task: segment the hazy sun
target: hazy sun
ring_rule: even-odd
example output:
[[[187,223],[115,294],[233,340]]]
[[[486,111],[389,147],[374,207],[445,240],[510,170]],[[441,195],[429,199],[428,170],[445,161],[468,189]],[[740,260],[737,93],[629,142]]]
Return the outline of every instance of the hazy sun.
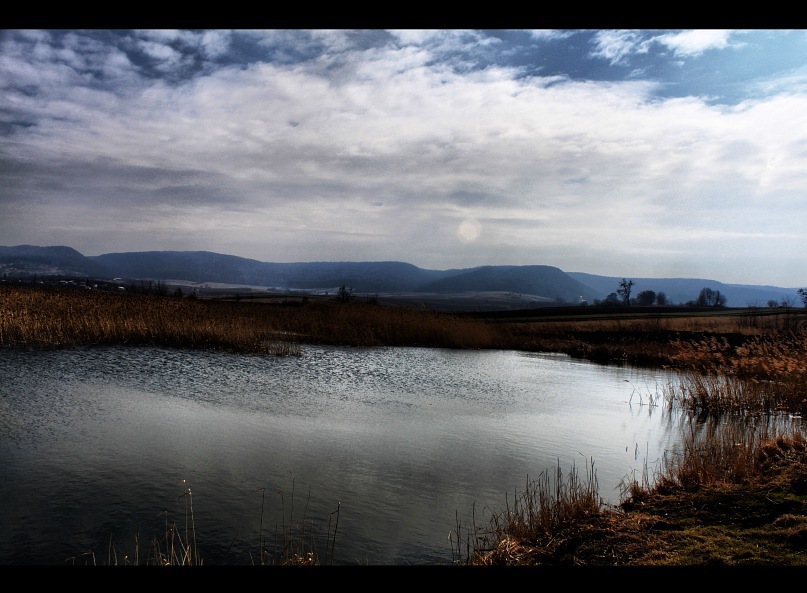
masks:
[[[458,235],[463,242],[471,242],[478,238],[481,231],[481,227],[480,223],[472,219],[465,219],[460,225],[458,231]]]

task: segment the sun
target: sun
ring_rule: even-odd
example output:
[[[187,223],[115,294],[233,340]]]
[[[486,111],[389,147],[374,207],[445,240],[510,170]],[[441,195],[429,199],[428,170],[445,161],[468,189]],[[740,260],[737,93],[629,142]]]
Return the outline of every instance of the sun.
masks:
[[[460,225],[458,230],[458,234],[461,240],[466,243],[472,242],[478,238],[481,232],[481,226],[478,221],[471,219],[464,219]]]

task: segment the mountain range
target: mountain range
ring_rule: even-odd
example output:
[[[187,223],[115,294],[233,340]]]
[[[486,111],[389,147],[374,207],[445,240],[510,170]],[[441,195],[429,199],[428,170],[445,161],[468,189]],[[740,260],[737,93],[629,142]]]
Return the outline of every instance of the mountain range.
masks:
[[[0,248],[0,278],[39,277],[64,277],[117,279],[121,282],[152,281],[179,284],[216,284],[257,288],[267,291],[334,292],[341,286],[349,287],[356,294],[414,296],[430,295],[443,302],[475,296],[477,308],[481,299],[509,301],[509,309],[563,304],[594,303],[617,291],[623,278],[565,271],[549,265],[490,265],[460,269],[438,270],[424,269],[405,262],[331,262],[275,263],[206,251],[158,251],[111,253],[88,257],[67,246],[44,246],[19,245]],[[648,289],[666,295],[668,304],[682,304],[696,299],[704,287],[725,295],[727,307],[767,306],[770,302],[800,305],[796,288],[730,284],[708,279],[688,278],[628,278],[633,281],[632,296]]]

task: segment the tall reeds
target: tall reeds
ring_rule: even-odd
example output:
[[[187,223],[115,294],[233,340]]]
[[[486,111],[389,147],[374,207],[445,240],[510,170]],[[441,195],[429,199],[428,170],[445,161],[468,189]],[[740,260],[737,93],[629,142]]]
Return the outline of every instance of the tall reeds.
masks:
[[[502,346],[497,328],[483,321],[461,318],[449,314],[365,303],[313,302],[304,306],[292,307],[271,304],[183,298],[153,295],[63,291],[0,286],[0,346],[23,347],[61,347],[111,344],[156,345],[192,348],[225,349],[234,351],[286,355],[300,355],[302,343],[360,346],[422,346],[464,348],[489,348]]]
[[[571,525],[587,520],[599,513],[603,505],[598,493],[598,484],[593,460],[588,461],[585,479],[581,479],[575,466],[565,475],[559,462],[554,471],[546,470],[533,480],[528,479],[525,488],[521,491],[513,494],[512,500],[507,499],[503,509],[491,511],[487,526],[479,527],[474,517],[470,526],[464,526],[458,520],[456,530],[450,534],[454,563],[470,564],[521,564],[520,557],[529,555],[530,549],[546,544],[555,534]]]
[[[112,566],[124,565],[171,566],[200,566],[204,563],[196,541],[196,529],[191,490],[183,479],[184,490],[180,498],[184,503],[184,523],[179,523],[175,520],[169,520],[169,511],[162,511],[156,516],[164,518],[162,533],[156,533],[150,538],[145,555],[141,554],[140,533],[135,536],[134,550],[131,556],[118,551],[110,536],[107,557],[107,565]],[[95,566],[97,561],[95,552],[89,550],[65,561],[73,565],[80,564]]]
[[[298,520],[294,514],[294,500],[295,494],[294,479],[290,493],[290,507],[287,521],[284,490],[276,492],[281,502],[281,525],[275,525],[271,549],[264,534],[265,489],[261,488],[262,498],[259,537],[259,548],[257,562],[253,559],[253,564],[264,565],[299,565],[308,566],[333,564],[339,516],[341,506],[338,502],[336,510],[327,513],[327,529],[324,539],[313,519],[308,512],[311,494],[309,490],[302,518]],[[324,552],[320,552],[324,546]]]
[[[736,412],[765,413],[788,412],[802,414],[807,413],[807,330],[803,326],[787,332],[776,331],[748,339],[734,347],[724,338],[713,336],[697,340],[673,342],[676,352],[671,358],[672,364],[689,371],[676,390],[671,390],[669,400],[699,412],[717,413]]]

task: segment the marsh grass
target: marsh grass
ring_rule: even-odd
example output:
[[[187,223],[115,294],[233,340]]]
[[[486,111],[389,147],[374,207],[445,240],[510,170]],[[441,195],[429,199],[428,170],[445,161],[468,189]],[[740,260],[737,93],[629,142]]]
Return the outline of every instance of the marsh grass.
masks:
[[[502,346],[497,328],[483,321],[461,318],[450,314],[365,303],[312,302],[306,305],[293,307],[272,304],[184,298],[154,295],[81,292],[2,286],[0,290],[0,346],[19,347],[63,347],[112,344],[152,345],[286,355],[300,355],[302,343],[356,346],[420,346],[466,348],[488,348]]]
[[[341,505],[337,503],[336,509],[326,514],[326,531],[324,538],[309,513],[310,489],[301,519],[297,519],[294,514],[294,480],[290,494],[290,507],[287,523],[286,516],[285,497],[286,493],[282,490],[277,492],[281,502],[282,521],[280,525],[275,525],[271,541],[264,534],[265,489],[260,489],[262,498],[257,559],[251,558],[252,564],[264,565],[295,565],[308,566],[333,564]]]
[[[730,412],[765,413],[789,412],[800,414],[807,412],[807,330],[802,326],[797,329],[785,332],[776,331],[752,338],[736,346],[731,345],[726,339],[715,336],[689,341],[676,340],[673,344],[676,351],[671,358],[672,364],[689,371],[679,387],[668,395],[671,401],[697,412],[717,414]]]
[[[491,511],[487,525],[479,528],[474,517],[470,526],[466,527],[458,520],[456,530],[449,535],[455,564],[477,564],[482,565],[519,564],[530,555],[531,546],[524,546],[524,542],[538,543],[552,538],[554,534],[599,512],[602,505],[598,492],[596,473],[592,459],[587,467],[585,479],[581,479],[575,466],[565,475],[559,463],[554,471],[544,471],[534,480],[527,479],[525,488],[506,501],[503,509]]]
[[[630,497],[634,502],[650,491],[664,492],[676,489],[693,490],[705,485],[742,484],[761,474],[765,470],[770,450],[778,448],[803,448],[807,442],[797,425],[777,416],[749,416],[728,420],[711,416],[704,421],[691,418],[679,448],[665,453],[664,459],[658,470],[644,486],[630,488]]]
[[[681,349],[693,346],[701,354],[701,343],[719,340],[732,350],[744,347],[752,348],[769,340],[782,341],[784,336],[802,334],[807,320],[806,310],[748,309],[736,311],[708,313],[645,314],[632,316],[618,314],[589,318],[583,312],[573,318],[559,319],[537,317],[530,319],[500,320],[494,321],[506,336],[503,340],[519,349],[525,350],[566,353],[572,356],[609,364],[626,363],[644,366],[678,365],[690,362],[681,357]]]
[[[626,477],[622,485],[623,501],[614,507],[601,503],[592,471],[583,482],[574,471],[564,477],[558,468],[553,480],[548,473],[528,485],[503,508],[494,512],[485,526],[478,527],[475,516],[469,527],[458,524],[452,538],[455,563],[488,566],[536,565],[568,565],[579,566],[752,564],[757,565],[807,565],[804,550],[807,543],[807,441],[801,427],[783,425],[774,420],[748,417],[744,424],[709,418],[705,422],[693,418],[680,449],[666,453],[661,464],[650,470],[646,462],[641,477]]]
[[[154,534],[146,545],[145,552],[141,551],[142,546],[139,531],[135,538],[133,551],[131,555],[119,551],[110,535],[105,564],[110,566],[129,565],[170,566],[199,566],[203,564],[203,560],[196,544],[196,528],[193,507],[192,491],[183,479],[184,489],[179,499],[183,501],[183,520],[179,523],[174,519],[169,520],[169,511],[162,511],[156,516],[163,519],[164,525],[161,531]],[[66,564],[98,565],[98,558],[94,551],[88,550],[78,555],[67,559]]]

